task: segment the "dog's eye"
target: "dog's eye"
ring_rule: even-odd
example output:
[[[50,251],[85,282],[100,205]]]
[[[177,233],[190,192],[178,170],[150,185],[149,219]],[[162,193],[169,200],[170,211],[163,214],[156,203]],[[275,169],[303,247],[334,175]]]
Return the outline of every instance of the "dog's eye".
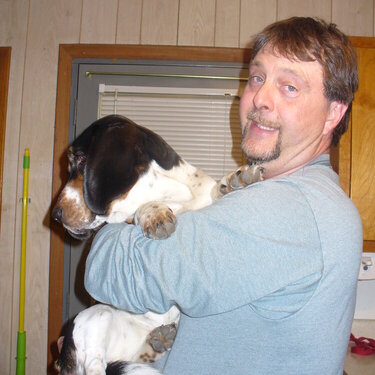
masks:
[[[70,176],[74,175],[78,172],[82,173],[85,165],[86,163],[86,156],[82,151],[78,151],[74,152],[72,151],[74,150],[70,149],[68,151],[68,172]]]
[[[86,161],[86,156],[83,154],[80,153],[75,155],[75,161],[78,168],[82,168],[85,165]]]

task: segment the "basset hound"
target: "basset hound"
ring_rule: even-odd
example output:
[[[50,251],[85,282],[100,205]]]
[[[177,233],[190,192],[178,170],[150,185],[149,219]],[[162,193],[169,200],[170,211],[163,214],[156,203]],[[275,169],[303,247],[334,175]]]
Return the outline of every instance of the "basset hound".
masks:
[[[195,210],[211,204],[223,195],[262,179],[263,170],[259,165],[243,166],[218,182],[180,157],[160,136],[122,116],[110,115],[95,121],[76,138],[68,149],[69,179],[59,196],[56,204],[52,211],[52,218],[61,223],[72,236],[78,239],[85,239],[105,223],[127,222],[140,225],[145,236],[159,240],[167,237],[173,233],[177,224],[176,215],[187,210]],[[55,365],[61,374],[158,374],[156,370],[144,363],[153,362],[172,346],[177,330],[180,313],[175,305],[166,314],[147,313],[143,315],[132,314],[107,305],[97,304],[77,314],[64,339],[59,339],[60,356]]]

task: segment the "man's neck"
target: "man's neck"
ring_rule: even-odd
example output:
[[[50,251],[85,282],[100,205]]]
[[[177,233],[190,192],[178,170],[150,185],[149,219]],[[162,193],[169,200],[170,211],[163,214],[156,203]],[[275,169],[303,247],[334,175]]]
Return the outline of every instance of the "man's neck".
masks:
[[[301,159],[290,160],[290,161],[281,164],[281,160],[277,160],[271,161],[267,163],[261,164],[265,168],[264,177],[266,179],[275,178],[291,174],[301,169],[316,159],[321,155],[325,154],[329,154],[329,147],[319,152],[317,152],[308,157]]]

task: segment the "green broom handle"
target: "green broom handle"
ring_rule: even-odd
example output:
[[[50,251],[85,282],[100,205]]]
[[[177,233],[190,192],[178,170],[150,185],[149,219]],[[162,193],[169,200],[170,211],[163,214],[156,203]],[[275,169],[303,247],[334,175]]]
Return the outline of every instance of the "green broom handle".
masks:
[[[22,221],[21,251],[20,266],[20,283],[19,306],[19,326],[17,340],[17,358],[16,375],[25,375],[26,346],[26,333],[24,330],[25,302],[25,286],[26,264],[26,249],[27,227],[27,216],[28,194],[29,171],[30,161],[29,149],[27,147],[24,154],[23,165],[24,172],[23,176]]]

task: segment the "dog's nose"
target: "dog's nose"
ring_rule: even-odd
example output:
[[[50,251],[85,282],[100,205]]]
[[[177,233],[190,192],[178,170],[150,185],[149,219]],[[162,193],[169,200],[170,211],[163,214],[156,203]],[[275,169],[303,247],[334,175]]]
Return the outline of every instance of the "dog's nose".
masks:
[[[57,206],[53,209],[53,210],[51,215],[53,220],[54,220],[60,223],[62,222],[63,213],[63,209],[61,207]]]

